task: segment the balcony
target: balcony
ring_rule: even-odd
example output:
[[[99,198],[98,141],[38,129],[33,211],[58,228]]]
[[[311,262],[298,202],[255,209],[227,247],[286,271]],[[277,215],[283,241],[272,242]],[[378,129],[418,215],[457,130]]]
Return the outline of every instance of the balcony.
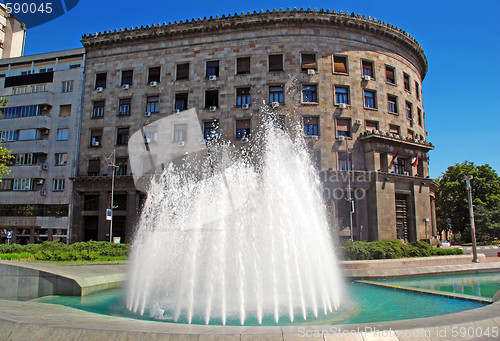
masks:
[[[12,130],[35,129],[50,129],[50,123],[51,117],[44,115],[35,116],[14,118],[2,118],[0,119],[2,130]]]
[[[424,140],[413,139],[406,137],[402,137],[397,134],[390,133],[377,130],[370,130],[360,134],[359,140],[365,142],[379,142],[393,144],[402,145],[408,148],[421,150],[426,152],[434,149],[434,145]]]
[[[41,92],[38,92],[15,95],[10,95],[6,97],[9,99],[8,107],[12,107],[33,105],[38,105],[47,106],[51,107],[54,100],[54,94],[49,91],[45,91]]]
[[[3,142],[2,145],[6,148],[13,151],[13,153],[17,154],[22,153],[38,153],[49,154],[49,140],[29,140],[27,141]]]

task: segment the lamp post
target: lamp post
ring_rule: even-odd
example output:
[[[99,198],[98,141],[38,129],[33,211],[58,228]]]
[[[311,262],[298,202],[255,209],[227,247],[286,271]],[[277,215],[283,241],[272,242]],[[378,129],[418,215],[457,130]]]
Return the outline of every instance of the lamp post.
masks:
[[[354,202],[351,195],[351,171],[350,173],[351,167],[350,150],[348,147],[348,143],[347,138],[345,138],[346,146],[347,165],[348,185],[348,197],[347,199],[349,203],[349,208],[350,212],[349,216],[350,224],[350,240],[353,241],[353,215],[355,207],[354,206]]]
[[[425,233],[426,243],[427,241],[430,245],[430,239],[429,241],[428,234],[427,223],[429,222],[429,218],[423,218],[423,222],[425,223]]]
[[[112,154],[105,160],[108,166],[111,167],[112,171],[111,195],[110,211],[109,220],[110,220],[109,241],[112,242],[113,240],[113,211],[115,207],[114,206],[114,191],[115,173],[115,169],[119,167],[117,166],[116,165],[116,156],[115,151],[117,150],[114,150]]]
[[[446,221],[448,225],[448,231],[446,235],[446,240],[450,241],[451,237],[451,233],[452,229],[451,222],[452,222],[451,218],[447,218]]]
[[[474,177],[472,175],[468,175],[463,178],[466,182],[466,186],[468,197],[469,210],[470,218],[471,231],[472,243],[472,247],[473,257],[472,262],[480,263],[479,262],[477,255],[476,235],[475,230],[474,214],[473,209],[472,195],[471,186],[471,181]]]

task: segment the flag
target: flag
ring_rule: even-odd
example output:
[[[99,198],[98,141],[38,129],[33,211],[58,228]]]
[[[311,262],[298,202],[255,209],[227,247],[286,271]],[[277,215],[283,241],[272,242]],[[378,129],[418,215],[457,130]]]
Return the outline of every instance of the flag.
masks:
[[[395,164],[397,161],[399,153],[401,149],[401,148],[400,146],[397,152],[393,157],[391,161],[391,164]]]
[[[417,151],[417,153],[414,158],[413,158],[411,163],[412,167],[416,167],[418,165],[419,159],[419,154]]]

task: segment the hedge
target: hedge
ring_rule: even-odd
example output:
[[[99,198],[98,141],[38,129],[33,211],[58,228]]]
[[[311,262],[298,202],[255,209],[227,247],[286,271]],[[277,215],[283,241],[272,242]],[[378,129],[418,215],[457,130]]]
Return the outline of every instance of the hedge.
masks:
[[[439,248],[433,248],[426,242],[420,241],[409,243],[404,243],[398,240],[384,240],[382,241],[367,242],[357,241],[348,241],[341,247],[341,252],[345,260],[361,260],[384,259],[390,259],[412,257],[424,257],[446,255],[456,255],[463,254],[463,250],[456,248],[445,249]]]

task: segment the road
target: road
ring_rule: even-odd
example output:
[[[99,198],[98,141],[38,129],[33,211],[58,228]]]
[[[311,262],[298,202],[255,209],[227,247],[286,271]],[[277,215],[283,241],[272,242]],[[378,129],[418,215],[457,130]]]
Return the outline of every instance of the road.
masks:
[[[485,254],[486,257],[497,257],[498,252],[500,252],[500,246],[496,246],[490,245],[488,246],[478,246],[477,248],[477,252]],[[460,247],[464,250],[464,254],[472,254],[472,248],[471,246],[468,246],[464,247]]]

